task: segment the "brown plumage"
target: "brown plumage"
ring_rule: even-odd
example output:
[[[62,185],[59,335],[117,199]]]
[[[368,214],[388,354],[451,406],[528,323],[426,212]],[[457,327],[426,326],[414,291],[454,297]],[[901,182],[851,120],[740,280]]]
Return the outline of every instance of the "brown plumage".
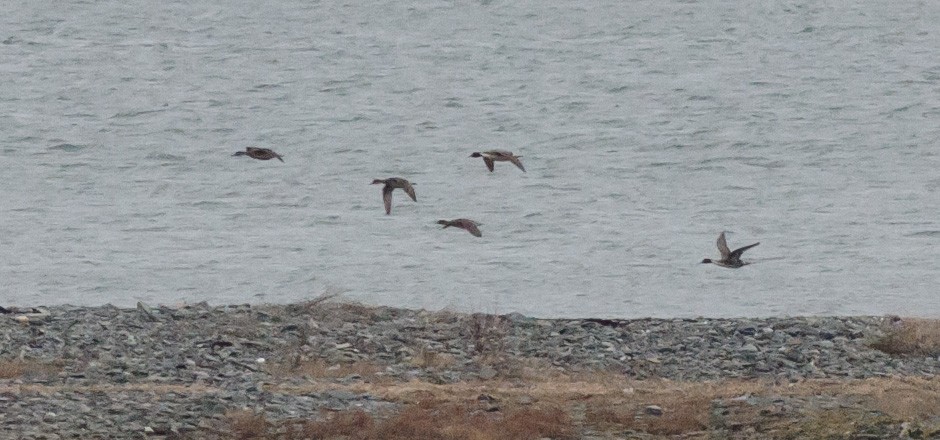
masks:
[[[473,235],[480,238],[482,234],[478,227],[481,224],[469,219],[459,218],[461,219],[447,220],[440,220],[436,223],[443,225],[443,228],[451,227],[455,227],[459,228],[464,229]]]
[[[727,245],[724,231],[718,236],[717,245],[721,256],[720,260],[703,259],[701,263],[710,263],[729,268],[738,268],[751,263],[744,262],[740,259],[743,252],[753,247],[757,246],[759,242],[730,251]]]
[[[411,183],[407,180],[403,178],[393,177],[394,178],[382,179],[374,179],[372,184],[384,184],[383,191],[383,198],[386,214],[390,215],[391,211],[392,193],[394,189],[399,188],[406,192],[411,197],[413,201],[416,201],[416,196],[415,191]]]
[[[519,158],[523,156],[516,156],[511,152],[504,150],[488,150],[490,151],[479,152],[475,152],[470,155],[470,157],[482,157],[486,165],[490,172],[494,172],[494,162],[505,161],[511,162],[524,172],[525,170]]]
[[[264,148],[250,147],[246,147],[246,151],[239,151],[232,155],[235,156],[240,156],[244,155],[255,159],[262,160],[268,160],[276,158],[282,162],[284,162],[282,156],[270,149]]]

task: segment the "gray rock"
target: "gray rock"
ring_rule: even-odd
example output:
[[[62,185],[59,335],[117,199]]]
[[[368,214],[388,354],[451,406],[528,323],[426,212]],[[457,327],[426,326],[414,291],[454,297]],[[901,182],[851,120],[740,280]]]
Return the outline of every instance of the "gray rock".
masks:
[[[478,374],[481,379],[485,380],[489,380],[494,378],[498,373],[495,369],[489,366],[483,366],[480,370]]]

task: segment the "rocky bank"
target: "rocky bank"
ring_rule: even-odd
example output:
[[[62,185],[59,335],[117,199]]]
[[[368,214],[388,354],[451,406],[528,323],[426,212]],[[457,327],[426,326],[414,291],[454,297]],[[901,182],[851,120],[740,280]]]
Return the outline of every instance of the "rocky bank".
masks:
[[[135,308],[54,306],[0,310],[0,437],[5,438],[227,438],[225,413],[240,409],[262,411],[268,420],[315,418],[327,412],[355,408],[377,414],[400,407],[402,402],[342,386],[366,381],[376,383],[482,384],[498,380],[525,381],[527,367],[563,374],[603,372],[637,380],[665,379],[688,382],[752,379],[784,384],[824,378],[842,380],[882,377],[935,377],[940,371],[940,357],[931,355],[895,357],[874,349],[869,345],[892,327],[891,317],[800,317],[749,319],[537,319],[514,314],[500,316],[400,309],[323,301],[298,304],[213,306],[204,303],[175,307],[139,305]],[[899,432],[903,427],[891,426],[885,432]]]

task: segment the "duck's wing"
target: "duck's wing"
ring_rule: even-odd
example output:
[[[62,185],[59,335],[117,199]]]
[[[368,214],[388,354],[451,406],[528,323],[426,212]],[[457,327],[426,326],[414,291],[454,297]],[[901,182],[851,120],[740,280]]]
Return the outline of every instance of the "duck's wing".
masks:
[[[482,233],[477,226],[476,222],[470,221],[463,221],[461,226],[473,235],[477,237],[482,237]]]
[[[494,160],[489,157],[483,156],[483,160],[490,172],[494,172]]]
[[[753,244],[739,248],[730,253],[730,258],[733,259],[740,259],[740,258],[744,251],[745,251],[760,244],[759,242]]]
[[[522,164],[518,157],[510,154],[508,157],[508,160],[515,165],[524,172],[526,172],[525,169]]]
[[[383,188],[383,198],[385,210],[387,215],[389,215],[391,211],[392,195],[394,188],[387,184]]]
[[[728,247],[726,241],[725,234],[723,231],[719,236],[717,240],[717,246],[721,256],[721,260],[727,260],[731,253]]]
[[[416,194],[414,189],[411,183],[407,181],[404,181],[402,185],[402,189],[412,198],[412,200],[416,202]]]

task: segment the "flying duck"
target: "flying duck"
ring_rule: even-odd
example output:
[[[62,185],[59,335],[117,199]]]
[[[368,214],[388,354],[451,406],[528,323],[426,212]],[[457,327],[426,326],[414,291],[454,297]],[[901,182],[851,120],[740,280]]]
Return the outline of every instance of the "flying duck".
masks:
[[[246,151],[239,151],[233,154],[233,156],[240,156],[244,155],[255,159],[262,160],[268,160],[276,158],[282,162],[284,162],[281,155],[278,154],[272,150],[267,148],[246,147]]]
[[[741,256],[743,252],[753,247],[757,246],[759,242],[730,251],[727,245],[724,232],[722,232],[717,239],[717,246],[721,256],[720,260],[703,259],[701,263],[711,263],[728,268],[739,268],[750,263],[741,261]]]
[[[494,172],[494,163],[500,161],[509,161],[515,165],[525,173],[525,170],[519,158],[523,156],[516,156],[511,152],[503,150],[488,150],[490,151],[479,152],[475,152],[470,155],[470,157],[482,157],[486,165],[490,172]]]
[[[388,216],[391,212],[392,193],[395,188],[399,188],[403,190],[416,202],[416,196],[413,184],[403,178],[393,177],[386,179],[374,179],[372,184],[384,184],[383,191],[383,199],[386,213]]]
[[[482,235],[481,231],[478,229],[479,223],[470,219],[460,218],[461,219],[447,220],[440,220],[436,223],[443,225],[443,228],[451,227],[455,227],[467,230],[468,232],[477,237],[481,237]]]

